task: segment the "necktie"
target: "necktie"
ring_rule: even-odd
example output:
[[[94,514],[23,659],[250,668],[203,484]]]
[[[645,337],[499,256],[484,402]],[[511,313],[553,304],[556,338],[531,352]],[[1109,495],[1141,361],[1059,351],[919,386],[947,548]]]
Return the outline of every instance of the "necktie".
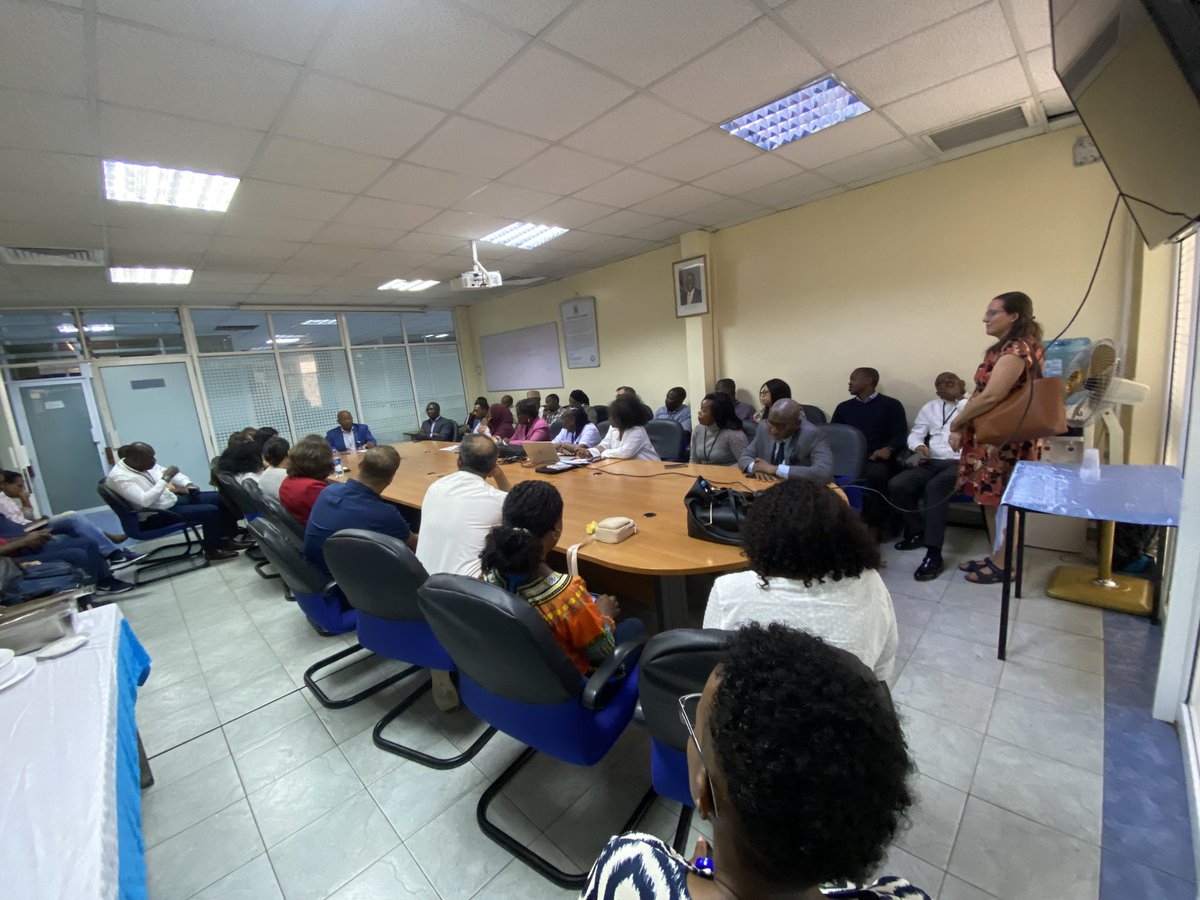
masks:
[[[436,425],[436,420],[430,420],[430,434],[431,438],[434,434],[434,432]]]
[[[784,442],[776,442],[772,460],[772,465],[781,465],[784,461]]]

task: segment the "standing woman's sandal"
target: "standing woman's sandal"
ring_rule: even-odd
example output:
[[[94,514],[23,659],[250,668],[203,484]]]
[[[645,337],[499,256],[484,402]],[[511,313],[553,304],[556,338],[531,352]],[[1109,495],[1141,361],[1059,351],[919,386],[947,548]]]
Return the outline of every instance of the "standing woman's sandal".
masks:
[[[999,567],[991,560],[986,560],[983,564],[971,570],[964,576],[964,580],[970,583],[987,585],[1001,583],[1004,577],[1003,569]]]

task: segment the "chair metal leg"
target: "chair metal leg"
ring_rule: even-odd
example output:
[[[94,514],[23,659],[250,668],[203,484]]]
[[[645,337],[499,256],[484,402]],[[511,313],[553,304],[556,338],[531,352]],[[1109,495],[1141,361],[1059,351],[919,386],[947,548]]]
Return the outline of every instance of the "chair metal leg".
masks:
[[[357,643],[352,646],[332,655],[319,660],[306,670],[303,677],[305,684],[322,705],[331,709],[345,708],[372,696],[385,688],[414,673],[420,671],[420,667],[412,666],[390,676],[346,698],[335,699],[328,696],[316,683],[313,677],[315,673],[363,649],[362,645]],[[353,664],[364,661],[374,654],[369,654]]]
[[[581,889],[586,883],[587,873],[566,873],[521,843],[487,819],[487,808],[519,771],[538,752],[529,746],[482,794],[477,805],[477,821],[484,834],[548,880],[566,889]],[[618,833],[626,833],[644,816],[657,795],[652,787],[641,799],[633,814]]]
[[[411,693],[377,723],[373,731],[373,742],[377,747],[431,768],[444,770],[458,767],[470,761],[490,740],[496,732],[495,728],[489,726],[472,744],[469,748],[456,756],[445,758],[435,757],[383,737],[382,733],[387,726],[397,718],[431,688],[432,682],[428,680]]]
[[[254,567],[258,575],[265,580],[281,579],[281,574],[277,572],[270,572],[265,570],[271,565],[270,561],[264,558],[256,563]]]
[[[137,563],[132,582],[140,586],[167,579],[179,574],[207,567],[211,563],[205,554],[201,537],[195,526],[189,524],[181,532],[184,538],[184,543],[176,542],[155,548],[144,555]],[[157,568],[183,562],[189,563],[187,568],[152,577],[143,577],[144,574]]]

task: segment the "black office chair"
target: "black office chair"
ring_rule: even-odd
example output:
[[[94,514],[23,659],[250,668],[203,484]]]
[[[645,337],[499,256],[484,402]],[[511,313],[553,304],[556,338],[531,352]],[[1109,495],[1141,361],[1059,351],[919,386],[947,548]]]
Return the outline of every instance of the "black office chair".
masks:
[[[428,577],[424,568],[404,542],[390,536],[359,529],[345,529],[328,538],[323,549],[325,560],[347,600],[357,612],[357,635],[361,646],[380,656],[413,664],[427,670],[456,671],[453,662],[433,634],[418,605],[418,590]],[[433,768],[448,769],[464,764],[474,757],[495,733],[495,728],[487,728],[466,751],[449,758],[434,757],[383,737],[384,729],[430,689],[432,681],[427,679],[375,724],[372,737],[377,747]]]
[[[668,461],[686,460],[685,451],[687,439],[687,434],[680,424],[674,420],[664,419],[655,419],[646,423],[645,430],[660,459]]]
[[[827,438],[834,457],[834,481],[842,486],[852,506],[860,511],[862,507],[862,491],[853,485],[860,480],[866,459],[867,451],[866,439],[862,432],[853,426],[838,424],[817,425]]]
[[[757,430],[760,424],[761,423],[750,421],[743,421],[742,426],[745,434],[752,443],[757,434]]]
[[[825,425],[828,421],[826,414],[818,407],[806,404],[802,404],[806,420],[815,425]]]
[[[610,423],[607,420],[596,425],[600,440],[603,440],[610,427]]]
[[[262,492],[261,487],[256,481],[248,480],[243,487],[247,495],[255,505],[259,514],[268,520],[286,536],[298,545],[302,545],[304,540],[304,526],[275,498]]]
[[[98,484],[98,494],[116,515],[125,534],[138,541],[152,540],[174,534],[181,534],[185,540],[162,545],[147,552],[138,561],[132,580],[136,585],[145,585],[209,565],[199,527],[169,510],[138,510],[108,486],[104,478]],[[186,563],[186,567],[153,577],[144,577],[147,572],[177,563]],[[148,519],[151,515],[170,524],[148,529],[142,527],[142,516]]]
[[[552,439],[560,433],[563,427],[563,424],[561,420],[555,420],[549,427],[549,434]]]
[[[608,421],[608,405],[595,405],[591,407],[596,412],[596,423],[599,427],[600,424]]]
[[[248,523],[260,515],[258,504],[250,495],[245,485],[255,481],[249,478],[240,483],[231,473],[218,473],[216,477],[221,495],[233,505]],[[280,578],[279,573],[266,571],[270,564],[260,548],[252,546],[246,549],[246,555],[255,562],[255,570],[260,577],[267,580]]]

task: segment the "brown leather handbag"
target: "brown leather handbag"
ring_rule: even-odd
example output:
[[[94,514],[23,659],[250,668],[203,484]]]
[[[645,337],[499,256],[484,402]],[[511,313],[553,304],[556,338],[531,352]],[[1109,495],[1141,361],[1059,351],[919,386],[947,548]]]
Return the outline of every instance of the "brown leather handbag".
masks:
[[[989,411],[975,417],[971,424],[978,442],[994,446],[1013,443],[1021,443],[1064,433],[1067,429],[1065,417],[1065,386],[1062,378],[1042,376],[1040,360],[1035,373],[1031,359],[1027,356],[1025,375],[1005,398]]]

